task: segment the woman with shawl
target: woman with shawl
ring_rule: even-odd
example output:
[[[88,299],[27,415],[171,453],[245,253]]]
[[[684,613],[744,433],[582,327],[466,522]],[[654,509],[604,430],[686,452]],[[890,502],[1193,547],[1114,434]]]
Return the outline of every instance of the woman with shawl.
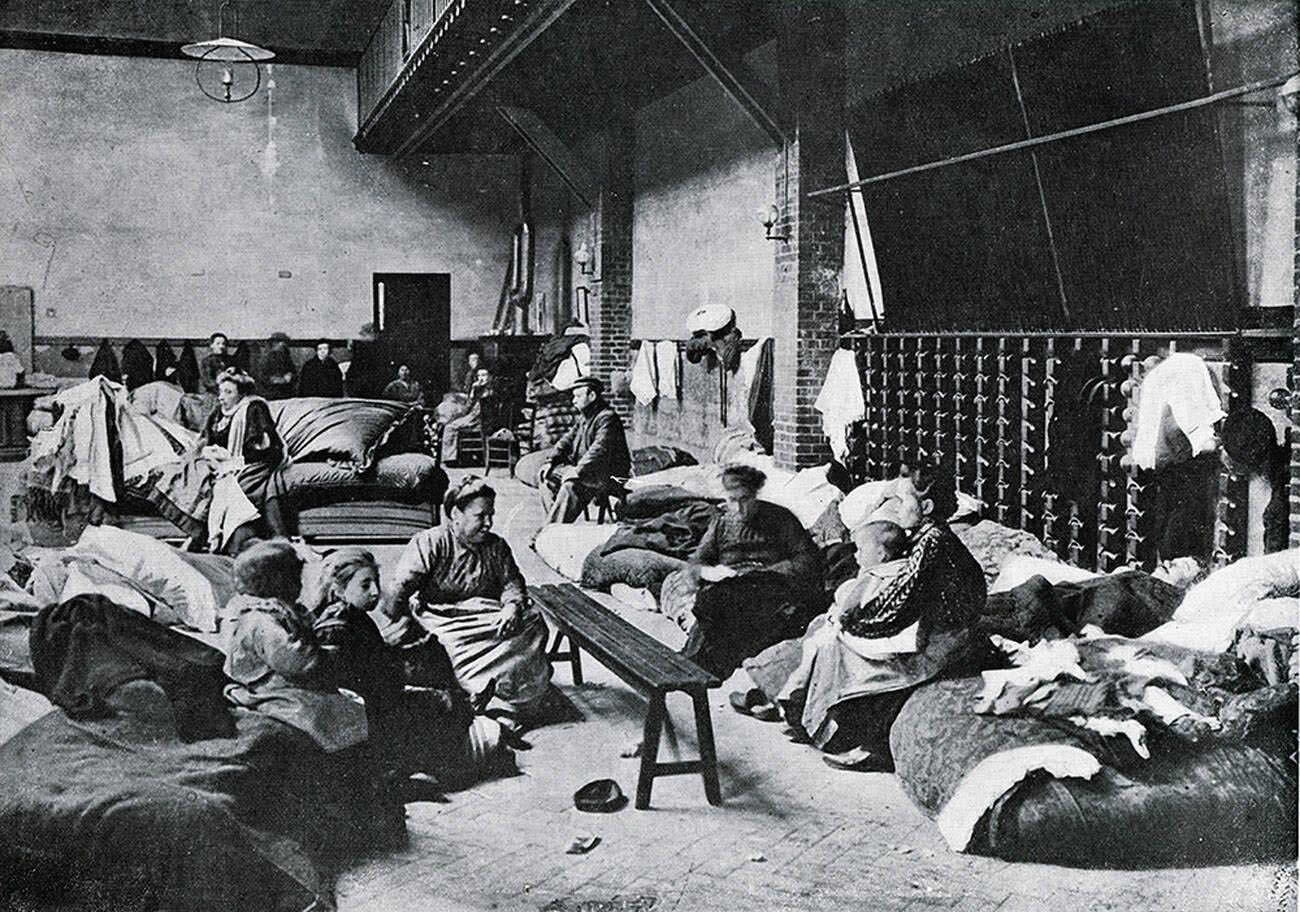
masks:
[[[812,637],[822,624],[813,623],[805,637],[815,653],[782,683],[771,674],[780,664],[774,662],[763,672],[761,661],[746,666],[765,692],[777,692],[777,701],[790,725],[826,752],[844,752],[834,765],[876,769],[889,767],[888,732],[903,702],[918,685],[935,678],[958,662],[969,646],[969,633],[985,602],[986,586],[982,568],[944,521],[957,507],[951,474],[927,467],[909,472],[895,480],[864,485],[841,502],[841,516],[859,542],[858,531],[870,523],[889,520],[909,531],[905,566],[880,586],[863,587],[868,570],[838,587],[831,610],[838,635]]]
[[[220,446],[229,453],[239,487],[247,498],[260,512],[270,530],[276,535],[288,537],[295,532],[280,471],[283,455],[283,446],[265,400],[253,394],[255,382],[251,376],[229,367],[218,376],[218,404],[205,421],[198,446]]]

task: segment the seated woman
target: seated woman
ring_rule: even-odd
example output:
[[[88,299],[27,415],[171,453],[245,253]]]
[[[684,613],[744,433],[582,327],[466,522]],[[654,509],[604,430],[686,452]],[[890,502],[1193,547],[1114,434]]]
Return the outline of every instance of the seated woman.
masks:
[[[446,465],[457,461],[459,434],[463,431],[478,430],[481,425],[483,400],[496,395],[495,383],[487,367],[478,367],[476,374],[476,378],[467,393],[467,411],[463,414],[445,422],[442,429],[442,460]]]
[[[229,367],[218,376],[218,405],[207,418],[198,445],[200,449],[207,445],[223,447],[229,453],[236,468],[236,478],[240,488],[260,513],[271,533],[287,538],[296,532],[279,469],[283,458],[283,445],[265,400],[253,394],[255,382],[250,375]],[[244,527],[235,537],[245,540],[254,533]],[[224,550],[237,554],[239,542],[232,540]]]
[[[774,644],[801,634],[811,618],[824,609],[822,555],[795,515],[784,507],[757,499],[766,476],[759,470],[744,464],[725,467],[721,479],[727,495],[726,507],[711,524],[692,556],[692,565],[678,573],[674,598],[684,605],[689,603],[694,620],[683,654],[725,681],[745,659]]]
[[[382,398],[406,402],[417,402],[422,398],[423,394],[422,384],[418,380],[412,379],[410,367],[403,363],[398,368],[397,377],[387,384],[383,391]]]
[[[494,686],[495,694],[489,708],[527,718],[539,709],[548,688],[551,670],[546,654],[547,627],[539,612],[529,604],[523,579],[507,543],[491,532],[496,493],[483,479],[468,476],[446,493],[445,507],[450,523],[415,534],[404,550],[383,600],[383,613],[408,628],[412,608],[418,623],[433,633],[448,651],[457,681],[467,692],[479,694]]]
[[[910,531],[904,567],[880,580],[874,557],[863,556],[860,576],[840,585],[825,623],[833,632],[820,633],[813,624],[804,640],[812,654],[781,685],[769,677],[758,683],[779,691],[778,701],[789,724],[827,752],[844,752],[834,765],[876,769],[889,768],[888,730],[903,703],[917,686],[942,674],[966,652],[973,623],[983,608],[986,592],[983,570],[943,520],[957,508],[952,474],[926,466],[892,482],[883,482],[861,489],[852,523],[855,544],[866,554],[871,554],[873,525],[885,518]]]
[[[431,774],[444,786],[465,787],[497,769],[513,767],[510,751],[501,746],[501,725],[486,717],[475,717],[469,695],[457,684],[448,654],[432,635],[402,648],[386,645],[370,613],[380,601],[379,569],[371,552],[358,548],[341,548],[328,555],[321,569],[321,584],[314,608],[314,630],[330,662],[338,683],[362,696],[373,741],[384,754],[384,768],[401,777],[420,772]]]

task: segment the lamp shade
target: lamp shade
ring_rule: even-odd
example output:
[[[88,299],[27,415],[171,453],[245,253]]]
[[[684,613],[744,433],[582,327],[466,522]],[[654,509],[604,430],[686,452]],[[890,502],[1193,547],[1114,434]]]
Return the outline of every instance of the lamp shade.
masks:
[[[236,39],[223,37],[193,43],[182,46],[181,50],[185,55],[203,60],[242,63],[263,61],[273,59],[275,55],[273,51]]]

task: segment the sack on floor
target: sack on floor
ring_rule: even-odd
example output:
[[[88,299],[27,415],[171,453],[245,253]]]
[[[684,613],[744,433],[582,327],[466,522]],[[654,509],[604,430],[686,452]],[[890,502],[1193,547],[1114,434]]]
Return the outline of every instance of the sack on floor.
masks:
[[[1050,861],[1081,866],[1145,866],[1174,863],[1217,863],[1248,858],[1296,855],[1296,769],[1286,750],[1252,743],[1213,743],[1194,747],[1168,738],[1152,744],[1152,759],[1116,767],[1117,759],[1097,740],[1039,718],[979,715],[972,709],[980,678],[939,681],[919,688],[905,704],[890,730],[890,747],[903,789],[936,823],[951,848],[1021,861]]]
[[[970,850],[1011,860],[1112,867],[1207,864],[1297,856],[1296,769],[1285,756],[1252,745],[1224,744],[1201,750],[1153,756],[1146,764],[1124,773],[1106,766],[1091,780],[1032,777],[997,802],[990,813],[982,843]]]
[[[581,584],[585,587],[607,591],[614,583],[624,583],[635,588],[648,589],[657,599],[664,580],[670,573],[686,566],[686,562],[677,558],[646,549],[628,548],[617,550],[608,555],[601,554],[601,548],[595,548],[587,556],[582,565]]]

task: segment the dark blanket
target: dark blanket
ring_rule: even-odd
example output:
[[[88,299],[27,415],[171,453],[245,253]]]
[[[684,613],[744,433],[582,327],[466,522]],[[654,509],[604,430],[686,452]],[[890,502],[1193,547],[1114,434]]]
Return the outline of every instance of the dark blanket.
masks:
[[[698,462],[692,455],[680,449],[670,446],[657,445],[634,449],[632,455],[633,475],[638,476],[649,475],[666,469],[681,466],[694,465]]]
[[[977,628],[986,635],[995,633],[1015,640],[1032,642],[1045,638],[1058,638],[1077,632],[1085,625],[1093,625],[1112,635],[1136,638],[1170,621],[1184,593],[1177,588],[1140,571],[1128,571],[1077,582],[1054,584],[1037,575],[1012,590],[989,595]]]
[[[356,760],[322,754],[305,734],[259,713],[233,708],[233,737],[185,743],[176,736],[173,706],[155,684],[136,680],[106,697],[114,715],[102,720],[74,721],[61,712],[50,713],[21,731],[0,748],[5,786],[0,795],[0,908],[27,908],[58,899],[60,908],[135,910],[177,909],[230,912],[254,909],[305,908],[315,897],[331,898],[331,876],[323,859],[369,837],[354,831],[368,820]]]
[[[129,681],[147,680],[156,682],[165,692],[175,712],[179,737],[186,741],[232,735],[234,726],[222,691],[227,682],[222,670],[224,656],[218,651],[119,606],[101,595],[82,595],[44,609],[35,617],[30,634],[30,652],[37,690],[75,719],[99,718],[111,714],[107,698],[119,686]]]
[[[653,551],[684,560],[689,558],[717,514],[717,509],[706,501],[693,501],[676,510],[620,528],[606,543],[601,550],[602,555],[608,556],[618,551],[631,548]]]
[[[717,504],[721,502],[702,497],[698,494],[683,488],[671,485],[652,485],[629,490],[619,507],[618,512],[621,519],[630,521],[653,518],[679,509],[690,504],[699,503]]]
[[[1139,866],[1295,856],[1296,771],[1287,755],[1295,746],[1280,747],[1274,739],[1250,737],[1191,745],[1180,739],[1152,739],[1150,760],[1118,757],[1093,734],[1049,719],[980,715],[972,709],[982,681],[977,677],[925,684],[911,696],[893,724],[889,739],[903,791],[926,813],[936,816],[980,762],[1006,751],[1038,745],[1071,745],[1090,752],[1104,765],[1092,779],[1054,778],[1037,773],[1010,789],[978,820],[968,851],[1016,860],[1046,861],[1083,866]],[[1294,717],[1294,688],[1289,709]]]

